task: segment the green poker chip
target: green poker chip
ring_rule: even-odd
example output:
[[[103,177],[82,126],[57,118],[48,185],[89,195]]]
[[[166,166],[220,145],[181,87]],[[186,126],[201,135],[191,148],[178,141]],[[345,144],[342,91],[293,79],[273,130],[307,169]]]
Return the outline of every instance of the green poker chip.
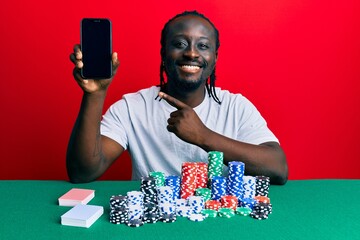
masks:
[[[210,209],[203,209],[201,212],[204,216],[214,218],[215,216],[216,218],[218,214],[216,210]]]
[[[218,213],[219,217],[228,218],[234,217],[235,215],[235,211],[233,209],[229,208],[219,208]]]
[[[250,208],[246,207],[240,207],[236,208],[236,214],[243,216],[248,216],[252,211]]]

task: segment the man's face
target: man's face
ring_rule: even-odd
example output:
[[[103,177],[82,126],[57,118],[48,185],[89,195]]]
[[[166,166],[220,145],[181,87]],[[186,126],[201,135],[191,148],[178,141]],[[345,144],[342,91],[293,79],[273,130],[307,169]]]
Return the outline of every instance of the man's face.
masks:
[[[169,85],[177,88],[177,90],[190,92],[197,89],[201,85],[206,82],[213,70],[217,59],[216,42],[216,38],[214,28],[206,20],[196,16],[189,15],[180,17],[171,22],[169,26],[169,31],[166,37],[165,55],[164,56],[165,68],[168,78]]]

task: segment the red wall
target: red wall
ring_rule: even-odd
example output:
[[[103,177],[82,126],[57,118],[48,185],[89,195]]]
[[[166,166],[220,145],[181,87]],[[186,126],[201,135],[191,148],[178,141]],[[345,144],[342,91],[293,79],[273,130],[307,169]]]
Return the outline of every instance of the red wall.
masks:
[[[360,153],[358,139],[360,132],[359,92],[360,88],[360,2],[356,0],[331,1],[309,0],[288,1],[242,0],[231,1],[215,0],[171,1],[167,0],[155,1],[72,1],[66,0],[58,2],[37,0],[27,1],[3,1],[0,8],[0,43],[1,111],[0,126],[1,170],[0,179],[66,179],[65,156],[68,139],[79,108],[82,93],[72,77],[72,65],[68,58],[74,44],[79,42],[79,26],[81,17],[107,17],[112,19],[114,48],[119,54],[121,66],[108,94],[106,108],[124,94],[159,83],[160,45],[160,32],[165,22],[176,13],[196,9],[208,16],[219,29],[221,44],[217,69],[218,80],[217,85],[245,95],[258,107],[279,139],[287,155],[289,165],[290,179],[325,178],[360,178]],[[101,179],[130,179],[130,160],[126,153],[109,170]]]

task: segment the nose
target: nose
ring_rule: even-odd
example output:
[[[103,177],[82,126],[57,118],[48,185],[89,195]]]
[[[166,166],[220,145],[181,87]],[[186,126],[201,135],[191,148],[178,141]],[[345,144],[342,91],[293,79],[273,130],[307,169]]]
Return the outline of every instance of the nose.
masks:
[[[190,59],[194,59],[199,57],[199,53],[195,46],[194,45],[189,45],[185,50],[184,52],[184,56],[190,58]]]

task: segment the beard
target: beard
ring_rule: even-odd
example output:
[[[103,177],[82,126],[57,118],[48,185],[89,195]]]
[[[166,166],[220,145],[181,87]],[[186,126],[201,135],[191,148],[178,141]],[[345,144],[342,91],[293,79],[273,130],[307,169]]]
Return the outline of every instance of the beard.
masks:
[[[179,92],[188,93],[196,90],[206,82],[209,77],[209,75],[205,70],[208,65],[207,63],[203,64],[203,70],[200,76],[196,79],[186,79],[186,77],[191,77],[192,74],[185,74],[185,78],[182,78],[178,72],[175,62],[167,62],[167,66],[168,66],[165,71],[168,79],[168,84],[173,86]]]
[[[207,78],[205,78],[202,76],[198,79],[192,80],[188,80],[180,78],[179,75],[178,75],[171,77],[172,81],[172,83],[175,87],[181,91],[186,92],[192,92],[196,90],[205,82]]]

